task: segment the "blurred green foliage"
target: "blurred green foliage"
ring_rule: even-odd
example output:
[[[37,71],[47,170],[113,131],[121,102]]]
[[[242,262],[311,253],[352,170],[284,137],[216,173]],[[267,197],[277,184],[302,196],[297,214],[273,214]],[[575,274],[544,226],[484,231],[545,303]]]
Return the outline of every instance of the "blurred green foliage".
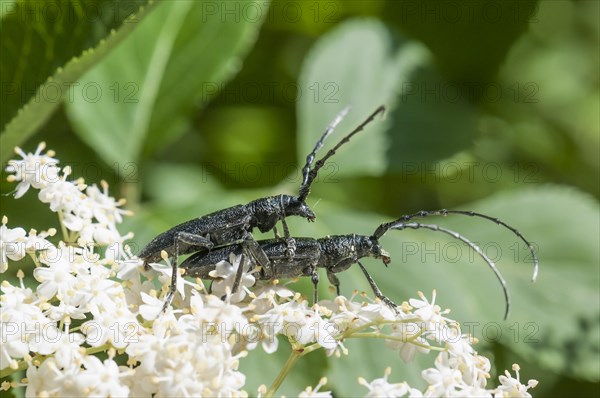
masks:
[[[395,260],[388,270],[370,261],[375,279],[392,299],[401,300],[437,288],[440,306],[452,308],[454,318],[477,323],[472,332],[482,341],[478,349],[494,357],[498,372],[519,361],[523,377],[541,380],[533,395],[597,394],[600,375],[599,233],[600,162],[598,1],[276,1],[268,2],[179,1],[147,4],[143,1],[2,1],[0,33],[2,94],[0,152],[4,164],[16,144],[31,152],[41,140],[58,153],[58,158],[89,182],[107,179],[115,196],[126,197],[137,215],[125,226],[137,234],[131,246],[140,248],[154,235],[186,219],[270,194],[297,192],[303,159],[333,116],[347,104],[353,108],[326,145],[331,145],[383,102],[388,114],[343,148],[322,171],[309,199],[319,218],[315,225],[289,220],[295,235],[318,236],[333,233],[371,233],[379,223],[422,209],[446,207],[478,210],[499,217],[520,230],[538,246],[541,265],[539,282],[529,284],[530,262],[511,234],[490,223],[453,218],[435,220],[478,242],[496,258],[514,299],[511,318],[502,322],[502,296],[489,270],[466,255],[457,261],[448,250],[456,245],[428,231],[390,232],[384,239]],[[301,362],[280,393],[293,394],[327,374],[337,395],[356,395],[355,378],[380,378],[386,366],[393,366],[392,380],[406,379],[418,386],[419,376],[379,342],[348,342],[350,357],[336,359],[317,354]],[[30,193],[20,200],[1,196],[1,214],[9,216],[9,226],[44,228],[56,226],[56,218]],[[282,365],[288,353],[253,353],[242,362],[250,394]],[[353,269],[341,275],[343,293],[368,288],[359,271]],[[493,326],[503,333],[496,339],[485,333]],[[2,181],[3,194],[15,187]],[[332,294],[323,283],[322,295]],[[19,267],[11,265],[9,279]]]

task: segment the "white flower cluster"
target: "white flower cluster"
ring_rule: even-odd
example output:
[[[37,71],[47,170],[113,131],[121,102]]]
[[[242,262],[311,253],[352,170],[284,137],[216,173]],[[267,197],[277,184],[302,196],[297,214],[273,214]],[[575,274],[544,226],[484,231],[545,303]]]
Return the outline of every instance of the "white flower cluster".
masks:
[[[82,178],[72,181],[67,180],[71,172],[71,167],[60,168],[52,150],[42,155],[46,143],[40,143],[34,153],[24,153],[20,148],[16,148],[16,153],[20,155],[22,159],[9,161],[5,171],[13,174],[8,177],[8,181],[19,181],[15,193],[15,198],[21,197],[32,187],[39,190],[38,197],[41,202],[49,204],[51,210],[58,213],[65,236],[69,243],[78,243],[82,246],[88,244],[98,244],[104,246],[112,245],[116,248],[120,247],[125,239],[130,239],[132,235],[121,236],[115,225],[122,223],[122,215],[130,213],[120,208],[126,201],[115,201],[108,193],[108,185],[105,181],[101,182],[102,190],[95,185],[87,186]],[[65,233],[70,230],[70,234]]]
[[[165,265],[151,264],[153,270],[145,271],[140,260],[121,245],[131,234],[121,235],[116,227],[125,211],[119,208],[124,203],[109,196],[107,184],[87,186],[82,180],[68,181],[69,170],[61,170],[52,152],[42,153],[44,146],[40,145],[33,155],[16,149],[23,159],[9,162],[10,181],[18,182],[15,197],[20,197],[31,187],[40,191],[37,197],[59,215],[64,240],[51,239],[57,234],[52,228],[40,233],[7,226],[8,220],[3,216],[0,236],[1,272],[5,272],[10,263],[29,256],[35,265],[33,276],[38,283],[34,288],[26,288],[20,270],[18,286],[2,281],[1,320],[0,377],[4,379],[20,370],[26,370],[26,379],[3,382],[2,389],[26,387],[25,396],[244,396],[245,375],[238,370],[239,362],[260,346],[268,353],[278,351],[280,336],[285,337],[292,347],[291,362],[322,347],[329,355],[341,356],[348,353],[343,341],[350,338],[383,338],[408,363],[418,354],[437,352],[434,368],[422,370],[422,376],[429,386],[422,392],[405,383],[389,383],[390,370],[381,378],[368,382],[361,378],[358,383],[366,388],[365,396],[530,396],[528,392],[537,382],[530,380],[526,386],[519,381],[519,370],[515,364],[516,379],[506,372],[497,388],[487,389],[491,362],[473,349],[472,342],[435,302],[435,291],[430,302],[421,292],[419,298],[405,302],[397,313],[381,302],[355,293],[350,299],[341,296],[332,301],[324,300],[311,307],[299,294],[275,281],[255,283],[255,266],[235,256],[216,265],[210,275],[215,279],[208,294],[200,281],[193,283],[179,277],[174,307],[161,311],[170,280],[171,266],[164,252]],[[298,395],[304,397],[331,397],[331,391],[322,391],[327,379],[322,379],[315,388],[309,387]],[[273,396],[286,375],[284,371],[270,388],[261,385],[259,396]],[[244,269],[239,291],[230,295],[236,272],[241,265]]]

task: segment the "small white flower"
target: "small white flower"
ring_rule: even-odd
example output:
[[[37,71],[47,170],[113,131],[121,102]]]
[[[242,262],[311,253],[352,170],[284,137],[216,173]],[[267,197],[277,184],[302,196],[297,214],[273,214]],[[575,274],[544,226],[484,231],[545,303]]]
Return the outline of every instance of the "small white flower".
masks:
[[[330,320],[340,327],[345,329],[351,327],[355,327],[367,323],[378,321],[391,321],[396,319],[396,314],[385,304],[380,301],[367,303],[361,303],[352,301],[353,297],[349,299],[339,295],[333,302],[324,300],[319,302],[319,305],[327,308],[333,313]]]
[[[214,324],[218,329],[220,334],[223,338],[227,338],[231,334],[235,332],[241,334],[243,330],[249,322],[247,317],[243,315],[243,310],[239,307],[222,300],[214,295],[204,296],[204,303],[197,291],[192,291],[191,306],[191,310],[193,318],[193,322],[196,326],[197,330],[201,330],[199,326],[207,324]],[[185,315],[180,318],[180,322],[186,322],[189,318]]]
[[[437,357],[435,361],[435,369],[433,368],[426,369],[422,371],[422,376],[429,385],[425,394],[425,396],[451,396],[455,395],[456,391],[464,387],[461,373],[450,365],[449,357],[447,352],[441,352]]]
[[[18,227],[10,230],[6,225],[8,221],[7,217],[3,216],[0,228],[0,273],[4,273],[8,267],[8,259],[15,261],[21,260],[25,255],[25,245],[21,244],[25,239],[26,231],[22,228]]]
[[[128,215],[132,214],[130,211],[119,208],[127,202],[123,199],[117,201],[108,194],[108,185],[105,181],[101,181],[102,191],[94,184],[87,187],[86,192],[87,195],[90,200],[94,217],[103,225],[113,225],[121,223],[123,220],[122,215]]]
[[[261,309],[255,318],[260,326],[263,335],[262,346],[266,353],[274,353],[278,347],[278,339],[276,335],[282,332],[284,325],[284,315],[288,312],[290,307],[294,305],[290,302],[286,302],[280,305],[275,299],[276,291],[265,291],[252,302],[256,309]],[[249,348],[254,348],[254,344]],[[270,309],[266,310],[267,307],[271,307]],[[256,302],[261,304],[255,305]]]
[[[33,230],[30,231],[27,237],[24,241],[25,251],[32,254],[39,253],[45,253],[47,258],[49,253],[54,253],[56,248],[47,238],[55,235],[56,231],[53,227],[51,229],[37,233],[37,231]]]
[[[494,397],[523,397],[530,398],[531,394],[527,390],[536,387],[539,381],[532,379],[528,381],[527,385],[523,385],[520,381],[520,373],[519,375],[520,368],[517,364],[513,364],[512,368],[516,375],[516,378],[513,378],[509,371],[505,369],[505,376],[501,375],[499,378],[501,385],[495,390]]]
[[[50,396],[52,394],[66,396],[67,391],[71,385],[67,384],[63,386],[61,384],[62,380],[59,379],[62,373],[56,363],[55,359],[51,357],[46,360],[37,367],[33,365],[28,366],[26,374],[27,378],[27,385],[25,393],[25,397],[38,397],[44,395]],[[74,391],[69,391],[74,397]],[[73,367],[69,367],[69,369],[78,369]]]
[[[15,198],[21,198],[28,190],[32,186],[38,190],[57,180],[57,176],[60,169],[56,165],[60,162],[53,158],[55,152],[49,150],[44,156],[42,152],[45,148],[45,143],[41,142],[34,153],[26,153],[17,146],[14,151],[23,159],[19,160],[9,160],[6,170],[9,173],[15,173],[7,178],[8,182],[19,181],[16,189]]]
[[[359,378],[358,382],[369,390],[365,397],[401,397],[410,392],[410,397],[417,397],[422,396],[418,390],[411,389],[407,383],[396,383],[392,384],[388,382],[388,378],[391,373],[391,368],[387,367],[385,370],[383,378],[376,379],[369,383],[363,377]]]
[[[73,366],[80,366],[83,358],[84,349],[81,346],[85,339],[80,333],[70,333],[66,324],[64,333],[54,326],[51,328],[45,328],[44,338],[34,343],[30,342],[30,349],[35,352],[44,355],[54,354],[57,366],[61,368],[65,368]]]
[[[103,361],[93,356],[86,356],[83,361],[84,370],[79,375],[81,383],[91,390],[87,395],[89,396],[112,397],[125,397],[129,395],[129,387],[120,381],[124,372],[131,373],[132,371],[125,368],[120,368],[114,360],[110,358]]]
[[[23,334],[21,324],[10,320],[9,319],[5,320],[5,315],[2,313],[2,320],[0,323],[0,335],[2,343],[0,346],[0,369],[4,369],[8,367],[15,369],[18,367],[17,360],[25,357],[29,352],[28,342]]]
[[[11,286],[7,281],[2,281],[2,290],[3,294],[0,301],[0,331],[2,344],[0,346],[0,368],[16,365],[15,359],[21,359],[39,342],[44,340],[48,331],[54,329],[54,323],[44,315],[37,304],[39,298],[28,288]]]
[[[127,304],[125,300],[125,294],[123,290],[123,286],[118,282],[108,279],[109,274],[105,275],[100,271],[107,271],[103,266],[93,266],[88,274],[80,274],[77,276],[78,288],[77,294],[81,296],[80,300],[85,306],[86,310],[95,316],[97,314],[101,312],[115,312],[127,308]]]
[[[278,301],[283,301],[286,303],[294,297],[295,293],[284,285],[270,283],[266,284],[258,284],[254,287],[252,292],[254,297],[251,302],[254,314],[264,314],[276,307],[279,306]]]
[[[35,278],[40,284],[37,288],[37,293],[42,297],[49,300],[55,296],[60,300],[66,300],[78,293],[75,287],[78,279],[73,275],[75,268],[70,260],[71,252],[67,246],[62,246],[62,250],[58,251],[59,255],[51,261],[47,261],[47,267],[39,267],[34,270],[33,274]]]
[[[149,267],[158,272],[160,272],[158,278],[162,285],[163,285],[163,289],[170,289],[173,269],[167,253],[164,251],[162,251],[161,255],[166,264],[165,265],[158,263],[148,263]],[[176,284],[176,292],[179,293],[182,298],[185,298],[185,285],[190,283],[184,278],[178,276]]]
[[[327,378],[323,377],[314,389],[310,386],[309,386],[303,391],[299,394],[299,398],[327,398],[332,397],[331,391],[319,391],[321,387],[323,387],[327,382]]]
[[[50,305],[49,308],[44,310],[44,314],[50,319],[54,321],[64,321],[68,319],[86,319],[88,310],[79,306],[76,306],[64,301],[60,301],[55,305]]]
[[[50,209],[55,212],[61,211],[66,214],[73,213],[74,219],[68,222],[74,226],[77,225],[82,217],[74,212],[77,208],[81,206],[80,202],[86,198],[84,193],[80,192],[83,188],[82,184],[66,180],[70,173],[70,168],[66,167],[63,171],[63,176],[56,181],[48,184],[39,191],[38,197],[41,202],[50,204]],[[90,218],[85,217],[81,223],[86,224]],[[77,229],[68,228],[76,231]]]
[[[115,270],[117,273],[117,278],[121,280],[132,280],[139,281],[141,274],[142,267],[143,261],[137,257],[133,258],[129,252],[129,247],[125,247],[124,254],[125,252],[125,257],[121,260],[116,260],[116,265]]]
[[[442,311],[440,307],[435,304],[436,292],[437,291],[433,290],[431,302],[428,300],[422,292],[418,292],[420,300],[414,299],[409,300],[410,305],[416,309],[413,313],[421,319],[425,324],[425,329],[432,331],[437,335],[436,331],[439,325],[444,324],[448,319],[442,316],[449,312],[448,310]]]
[[[2,293],[5,293],[1,296],[0,305],[1,310],[0,315],[2,322],[23,322],[31,319],[38,320],[43,318],[43,315],[40,309],[37,305],[39,299],[30,288],[13,286],[7,281],[2,281],[1,288]]]
[[[485,389],[485,388],[477,386],[466,386],[464,387],[458,391],[456,396],[461,397],[487,397],[492,398],[492,395],[490,391]]]
[[[141,327],[134,315],[127,310],[119,309],[113,312],[108,312],[102,311],[94,315],[93,319],[82,324],[81,330],[86,336],[86,342],[93,347],[98,347],[108,343],[117,349],[125,348],[130,344],[138,340]]]
[[[300,326],[294,337],[299,343],[305,345],[311,342],[316,342],[329,352],[336,348],[337,344],[335,337],[339,332],[336,328],[334,323],[328,322],[322,318],[318,311],[314,311],[311,316],[305,317],[303,325],[299,321],[294,321]]]
[[[423,332],[421,323],[411,322],[392,324],[390,335],[396,338],[393,340],[388,340],[387,345],[391,348],[397,350],[404,362],[408,363],[412,362],[417,353],[427,354],[430,350],[430,344],[426,339],[422,337]]]
[[[236,293],[231,294],[235,280],[242,258],[246,258],[245,256],[236,256],[232,254],[229,262],[225,261],[222,261],[216,264],[215,270],[210,271],[209,275],[213,278],[215,278],[211,286],[212,295],[213,294],[218,297],[222,297],[230,293],[230,301],[234,303],[242,301],[246,297],[247,287],[252,287],[255,283],[255,278],[250,271],[251,263],[246,259],[244,262],[242,276]]]
[[[149,320],[154,320],[158,317],[161,312],[164,305],[164,301],[148,294],[144,292],[141,292],[141,297],[144,304],[139,305],[139,313],[144,319]],[[166,311],[171,311],[170,306]]]
[[[164,329],[160,328],[153,328],[149,333],[141,334],[138,339],[127,346],[125,352],[132,358],[138,359],[136,360],[140,362],[138,369],[140,374],[150,373],[157,367],[157,358],[165,349],[167,342],[167,336],[163,333]]]

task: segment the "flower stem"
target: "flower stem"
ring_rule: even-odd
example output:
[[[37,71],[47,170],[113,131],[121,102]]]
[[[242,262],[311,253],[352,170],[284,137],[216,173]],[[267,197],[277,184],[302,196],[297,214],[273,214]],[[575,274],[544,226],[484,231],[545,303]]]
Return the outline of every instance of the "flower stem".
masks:
[[[50,358],[54,356],[54,354],[46,356],[41,355],[37,354],[31,361],[24,360],[24,359],[18,362],[18,367],[15,369],[8,367],[0,370],[0,379],[7,377],[13,373],[27,369],[29,365],[35,361],[39,361],[41,363]],[[90,347],[86,349],[86,355],[93,355],[99,352],[105,351],[110,348],[110,344],[105,344],[98,347]]]
[[[62,211],[63,210],[59,210],[57,214],[58,214],[59,222],[61,230],[63,236],[63,240],[66,242],[70,242],[70,235],[67,230],[66,227],[63,222],[64,221],[64,217]]]
[[[289,357],[281,370],[272,384],[267,391],[265,398],[271,398],[276,392],[289,372],[291,371],[298,359],[302,356],[303,352],[296,350],[292,350],[292,351]]]
[[[29,365],[28,361],[24,360],[20,360],[22,361],[19,361],[16,369],[15,368],[7,367],[1,370],[0,373],[0,379],[2,379],[16,372],[26,370]],[[32,361],[37,360],[41,360],[42,362],[45,358],[39,354],[32,358]]]

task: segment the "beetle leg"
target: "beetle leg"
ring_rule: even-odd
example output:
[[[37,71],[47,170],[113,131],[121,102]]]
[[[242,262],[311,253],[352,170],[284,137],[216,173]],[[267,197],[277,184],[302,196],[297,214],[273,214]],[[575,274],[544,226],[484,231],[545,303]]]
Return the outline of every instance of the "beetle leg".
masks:
[[[281,237],[278,232],[276,225],[274,227],[273,225],[273,230],[275,238],[276,239],[281,239]]]
[[[177,277],[178,271],[177,262],[180,251],[180,244],[192,245],[201,248],[211,249],[214,245],[210,240],[209,237],[183,232],[179,232],[175,237],[175,254],[172,263],[172,272],[170,288],[163,306],[162,311],[165,311],[170,304],[173,298],[177,288]]]
[[[318,288],[319,277],[318,272],[316,267],[312,267],[311,278],[312,284],[313,282],[314,291],[313,300],[313,304],[316,304],[318,301]]]
[[[363,272],[373,291],[376,297],[386,304],[397,314],[399,314],[399,310],[397,309],[397,305],[385,296],[382,293],[370,275],[364,267],[359,261],[355,261],[359,266]]]
[[[273,272],[271,264],[269,259],[256,240],[252,236],[249,232],[241,243],[242,249],[247,253],[249,257],[252,257],[257,264],[261,266],[266,279],[271,279]]]
[[[198,246],[201,248],[205,248],[210,249],[215,245],[211,241],[209,235],[204,236],[190,233],[186,232],[180,232],[175,236],[176,250],[180,249],[179,245],[183,243],[190,246]]]
[[[281,220],[283,226],[284,232],[284,236],[286,243],[286,256],[288,260],[292,260],[294,258],[296,250],[296,243],[295,238],[291,237],[287,223],[285,219],[285,217],[284,216]]]
[[[336,289],[336,295],[339,296],[340,296],[340,282],[336,275],[331,271],[329,270],[328,269],[327,276],[330,282]]]
[[[246,249],[243,249],[243,253],[240,255],[240,259],[234,282],[232,288],[231,294],[232,294],[236,293],[239,288],[239,287],[243,273],[246,261],[246,257],[244,253]]]
[[[284,230],[284,237],[286,241],[286,257],[290,260],[294,259],[296,248],[296,242],[294,238],[290,234],[288,226],[286,220],[285,207],[283,204],[283,194],[280,197],[280,205],[281,215],[280,219]]]

